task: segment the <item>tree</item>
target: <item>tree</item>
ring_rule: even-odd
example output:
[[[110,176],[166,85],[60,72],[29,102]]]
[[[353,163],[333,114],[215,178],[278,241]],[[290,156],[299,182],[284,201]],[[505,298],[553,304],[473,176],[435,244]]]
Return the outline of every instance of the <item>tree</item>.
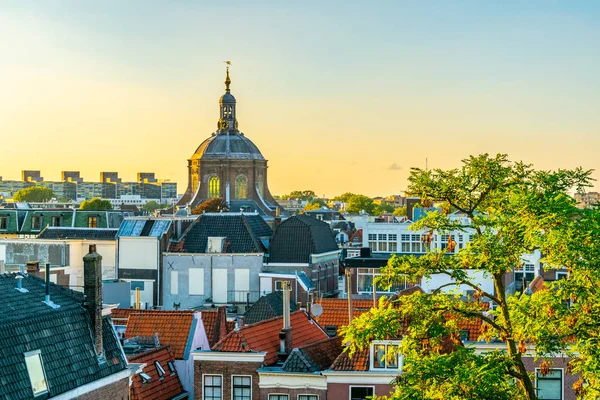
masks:
[[[30,186],[32,187],[25,188],[18,191],[14,194],[13,199],[16,202],[48,202],[54,197],[54,193],[52,189],[40,186]]]
[[[325,206],[325,202],[322,199],[316,198],[311,201],[312,202],[307,203],[303,210],[304,211],[317,210]]]
[[[352,214],[358,214],[363,211],[371,215],[375,209],[375,205],[372,199],[366,196],[362,195],[354,195],[348,199],[348,205],[346,209],[347,213]]]
[[[286,195],[281,196],[281,199],[286,200],[290,199],[305,200],[311,201],[313,199],[317,197],[314,191],[310,190],[304,190],[302,191],[293,191]]]
[[[350,198],[354,197],[352,196],[356,196],[355,194],[350,192],[347,192],[343,194],[335,197],[334,196],[333,201],[340,201],[345,203],[349,202]]]
[[[227,203],[221,198],[213,198],[208,200],[207,200],[202,203],[192,210],[192,214],[198,215],[202,214],[206,212],[208,213],[213,212],[221,212],[221,211],[225,212],[229,211],[229,207]]]
[[[395,208],[391,205],[387,204],[376,204],[373,210],[373,215],[380,215],[386,213],[393,213]]]
[[[153,200],[151,200],[142,206],[142,210],[149,213],[152,213],[157,210],[171,207],[171,205],[167,204],[159,203]]]
[[[393,215],[396,216],[406,216],[406,206],[398,206],[400,207],[395,208],[393,212]]]
[[[401,296],[388,303],[381,301],[378,308],[355,319],[343,332],[350,343],[350,354],[374,340],[388,338],[405,331],[400,351],[404,356],[403,374],[397,381],[391,397],[395,399],[460,399],[467,398],[490,399],[536,399],[536,390],[522,358],[530,345],[543,359],[541,373],[548,370],[547,357],[561,352],[575,356],[570,368],[583,376],[574,387],[580,395],[596,396],[600,394],[600,314],[598,289],[600,282],[600,213],[597,209],[581,212],[568,192],[574,188],[579,191],[590,185],[590,171],[581,170],[538,171],[521,162],[510,162],[506,155],[491,156],[485,154],[464,160],[461,168],[449,170],[412,170],[409,179],[409,194],[430,203],[440,202],[465,214],[470,222],[466,225],[434,210],[411,226],[415,231],[438,232],[468,231],[473,236],[468,246],[455,252],[430,248],[424,256],[392,256],[378,281],[379,285],[388,286],[399,279],[414,281],[437,274],[446,275],[456,283],[468,286],[475,291],[472,301],[463,301],[459,296],[442,292],[445,285],[432,292]],[[503,278],[505,274],[522,265],[522,255],[541,250],[545,268],[569,267],[569,277],[533,294],[507,293]],[[440,344],[448,337],[459,343],[460,321],[481,320],[483,327],[480,338],[489,341],[500,338],[505,350],[476,355],[471,349],[456,345],[454,352],[442,353]],[[483,272],[492,279],[495,290],[489,293],[469,276],[468,270]],[[481,298],[491,299],[496,308],[486,311]]]
[[[92,198],[94,199],[84,201],[79,205],[79,210],[92,211],[99,211],[112,210],[113,208],[109,200],[103,200],[99,198]]]

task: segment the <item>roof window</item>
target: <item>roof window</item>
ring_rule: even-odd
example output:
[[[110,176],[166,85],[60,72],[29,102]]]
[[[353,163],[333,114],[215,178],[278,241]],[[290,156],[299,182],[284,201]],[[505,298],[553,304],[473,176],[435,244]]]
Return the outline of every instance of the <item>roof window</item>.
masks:
[[[167,364],[169,369],[171,373],[171,375],[174,375],[176,371],[174,365],[172,361],[168,361]]]
[[[25,361],[34,397],[44,393],[47,393],[48,391],[47,383],[43,366],[41,356],[41,350],[36,350],[24,353]]]
[[[151,381],[151,377],[147,374],[141,371],[140,376],[142,379],[142,381],[144,384],[149,382]]]
[[[154,363],[158,374],[160,378],[160,380],[164,379],[165,371],[163,367],[162,367],[158,361],[155,361]]]

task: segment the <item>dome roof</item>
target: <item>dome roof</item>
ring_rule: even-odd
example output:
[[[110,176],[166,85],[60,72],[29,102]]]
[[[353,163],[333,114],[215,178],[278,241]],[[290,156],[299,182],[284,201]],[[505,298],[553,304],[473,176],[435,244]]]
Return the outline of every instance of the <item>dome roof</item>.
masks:
[[[222,104],[235,104],[236,102],[236,100],[234,96],[228,91],[224,94],[223,94],[219,100],[219,103]]]
[[[231,132],[228,134],[223,133],[219,134],[215,134],[200,144],[191,159],[241,159],[264,160],[264,158],[255,144],[239,132]]]

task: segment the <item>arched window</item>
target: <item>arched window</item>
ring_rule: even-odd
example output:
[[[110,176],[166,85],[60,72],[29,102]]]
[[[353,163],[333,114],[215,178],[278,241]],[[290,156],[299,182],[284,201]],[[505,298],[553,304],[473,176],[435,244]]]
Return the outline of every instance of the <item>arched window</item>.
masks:
[[[246,176],[242,175],[241,175],[236,178],[235,187],[235,195],[236,199],[246,199],[247,197],[247,180]]]
[[[209,198],[215,198],[220,197],[220,180],[218,176],[212,176],[209,180]]]

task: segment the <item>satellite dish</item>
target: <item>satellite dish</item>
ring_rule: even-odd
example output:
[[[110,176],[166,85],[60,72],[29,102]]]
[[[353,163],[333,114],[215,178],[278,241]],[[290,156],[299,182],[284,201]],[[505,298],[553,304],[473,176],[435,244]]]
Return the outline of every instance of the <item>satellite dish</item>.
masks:
[[[311,312],[314,316],[318,317],[322,314],[323,310],[322,306],[319,304],[314,304],[311,308]]]

